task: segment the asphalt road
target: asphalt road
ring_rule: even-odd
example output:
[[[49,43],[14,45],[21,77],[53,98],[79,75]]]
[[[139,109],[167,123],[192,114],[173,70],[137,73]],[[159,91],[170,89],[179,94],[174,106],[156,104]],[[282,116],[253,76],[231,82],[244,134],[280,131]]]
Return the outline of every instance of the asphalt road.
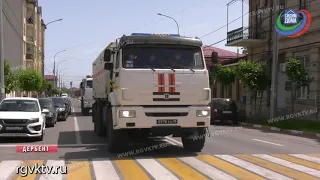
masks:
[[[155,139],[153,144],[159,146],[162,142],[169,143],[167,147],[145,153],[137,154],[128,158],[118,158],[118,154],[111,154],[107,152],[106,139],[98,137],[93,131],[93,124],[90,116],[84,116],[80,115],[79,103],[74,99],[74,113],[65,121],[57,123],[55,127],[51,128],[47,128],[43,142],[34,142],[27,139],[0,139],[0,162],[0,168],[6,167],[5,163],[15,162],[27,164],[36,162],[43,163],[54,163],[58,165],[68,164],[68,172],[67,179],[105,179],[107,175],[109,179],[117,179],[118,174],[122,179],[150,179],[150,177],[157,179],[165,178],[168,179],[176,179],[176,177],[183,179],[193,178],[194,179],[209,179],[213,177],[216,179],[256,179],[268,177],[270,179],[289,179],[294,177],[300,179],[315,179],[320,178],[320,140],[300,137],[289,135],[254,129],[246,129],[241,127],[223,126],[210,126],[211,137],[207,137],[206,144],[201,154],[190,154],[183,149],[180,138],[169,138]],[[59,146],[59,151],[55,153],[16,153],[16,146],[25,144],[33,145],[38,144],[50,144]],[[9,178],[5,175],[11,175],[11,179],[19,179],[17,175],[13,177],[9,171],[15,170],[9,168],[7,173],[0,174],[0,180]],[[46,176],[44,180],[48,179],[60,179],[63,177],[57,175],[50,177]],[[137,145],[127,150],[133,150],[144,147],[147,145]],[[35,176],[29,175],[27,179],[41,179],[39,175]],[[299,154],[289,156],[288,154]],[[130,158],[139,159],[135,161]],[[179,161],[175,158],[181,158]]]

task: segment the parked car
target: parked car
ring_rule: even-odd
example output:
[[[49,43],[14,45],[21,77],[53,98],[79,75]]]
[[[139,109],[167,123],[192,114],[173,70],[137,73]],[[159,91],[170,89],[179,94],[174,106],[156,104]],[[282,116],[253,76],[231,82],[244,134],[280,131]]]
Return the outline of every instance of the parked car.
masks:
[[[41,108],[42,109],[48,109],[49,111],[49,112],[45,114],[46,118],[46,123],[47,127],[54,127],[57,122],[57,108],[54,107],[54,103],[53,103],[52,99],[48,98],[38,98]]]
[[[68,115],[71,115],[72,109],[72,104],[70,98],[67,97],[63,97],[64,99],[68,104],[67,107],[68,105]]]
[[[232,100],[228,98],[213,98],[210,104],[209,104],[211,108],[211,124],[218,123],[218,122],[223,123],[227,122],[230,123],[230,122],[235,125],[236,124],[238,124],[238,119],[237,115],[238,109],[236,104],[235,101]]]
[[[51,97],[52,100],[54,104],[54,107],[57,108],[57,113],[58,111],[57,115],[58,113],[57,119],[60,120],[66,121],[68,117],[67,103],[65,101],[62,97]]]
[[[45,132],[46,122],[45,113],[48,113],[50,111],[47,109],[41,109],[38,99],[34,98],[21,97],[19,98],[5,98],[0,104],[0,126],[3,128],[0,128],[0,137],[27,137],[34,138],[42,142]]]
[[[60,95],[62,96],[60,97],[68,97],[68,94],[64,93]]]

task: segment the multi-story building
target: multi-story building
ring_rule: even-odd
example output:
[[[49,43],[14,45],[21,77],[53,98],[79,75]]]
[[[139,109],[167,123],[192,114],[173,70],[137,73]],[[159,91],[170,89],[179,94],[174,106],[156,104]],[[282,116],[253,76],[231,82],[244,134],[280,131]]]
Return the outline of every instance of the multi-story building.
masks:
[[[295,91],[296,97],[294,108],[295,112],[301,112],[302,110],[313,109],[319,105],[320,93],[320,0],[280,0],[280,6],[276,6],[272,4],[273,0],[249,0],[249,12],[251,12],[249,18],[249,27],[240,27],[227,33],[227,46],[246,47],[248,50],[248,59],[265,64],[271,72],[271,66],[273,50],[272,46],[273,42],[273,33],[275,30],[275,20],[272,14],[275,11],[280,11],[279,13],[287,9],[298,11],[302,9],[308,10],[311,14],[312,18],[312,22],[308,31],[299,37],[295,38],[290,38],[279,36],[278,43],[278,58],[279,62],[278,66],[277,99],[278,115],[291,112],[291,91],[286,90],[286,86],[287,78],[285,74],[286,58],[293,58],[300,59],[305,67],[308,69],[308,74],[313,80],[309,86],[296,90]],[[269,116],[270,94],[269,90],[261,94],[256,94],[256,96],[262,99],[262,110],[260,111],[260,115]],[[247,115],[254,115],[254,106],[248,99],[246,106]],[[306,116],[302,118],[312,119],[316,118],[315,114],[308,117]],[[250,97],[248,93],[246,97]]]
[[[4,39],[4,55],[5,59],[9,61],[10,65],[16,69],[33,68],[42,74],[43,74],[44,58],[44,36],[45,26],[42,19],[42,9],[38,5],[38,0],[16,0],[12,1],[8,0],[3,0],[3,9],[4,29],[3,33]]]
[[[25,64],[26,68],[33,68],[39,72],[43,75],[44,59],[44,34],[45,26],[42,19],[42,8],[38,6],[38,0],[26,0],[24,11],[23,13],[25,18],[24,19],[24,28],[25,50],[24,48]]]
[[[42,8],[38,6],[38,0],[3,0],[3,18],[4,22],[3,26],[4,30],[3,32],[4,40],[4,57],[10,64],[13,70],[16,70],[28,68],[32,68],[36,70],[43,75],[44,71],[44,34],[46,27],[43,21],[42,16]]]

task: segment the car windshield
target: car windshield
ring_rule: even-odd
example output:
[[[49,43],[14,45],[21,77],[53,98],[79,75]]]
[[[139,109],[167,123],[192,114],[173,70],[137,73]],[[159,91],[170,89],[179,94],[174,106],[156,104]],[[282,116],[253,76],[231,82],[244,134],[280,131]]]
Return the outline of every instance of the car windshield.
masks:
[[[150,46],[150,45],[145,46],[143,45],[129,45],[122,50],[123,54],[122,64],[123,68],[146,68],[163,69],[167,68],[180,69],[204,69],[204,64],[202,56],[202,51],[200,47],[187,46],[183,46],[157,45]]]
[[[38,102],[34,100],[3,100],[0,106],[0,111],[14,111],[31,112],[39,112],[40,110],[38,104]]]
[[[49,109],[52,108],[52,101],[49,99],[39,99],[39,102],[42,109],[47,108]]]
[[[55,106],[56,105],[61,106],[65,104],[64,100],[61,98],[52,98],[52,100]]]

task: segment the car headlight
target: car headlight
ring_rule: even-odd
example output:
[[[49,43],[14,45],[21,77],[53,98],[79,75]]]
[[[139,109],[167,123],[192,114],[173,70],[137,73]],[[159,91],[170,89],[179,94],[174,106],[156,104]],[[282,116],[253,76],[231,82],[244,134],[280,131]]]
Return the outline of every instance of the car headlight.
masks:
[[[207,110],[197,110],[196,112],[196,116],[199,117],[206,117],[210,116],[210,112]]]
[[[65,108],[59,108],[59,111],[65,111]]]
[[[120,110],[119,113],[119,117],[122,118],[132,118],[136,117],[136,112],[133,110]]]
[[[39,122],[39,118],[32,118],[34,119],[29,119],[29,123],[35,123]]]

